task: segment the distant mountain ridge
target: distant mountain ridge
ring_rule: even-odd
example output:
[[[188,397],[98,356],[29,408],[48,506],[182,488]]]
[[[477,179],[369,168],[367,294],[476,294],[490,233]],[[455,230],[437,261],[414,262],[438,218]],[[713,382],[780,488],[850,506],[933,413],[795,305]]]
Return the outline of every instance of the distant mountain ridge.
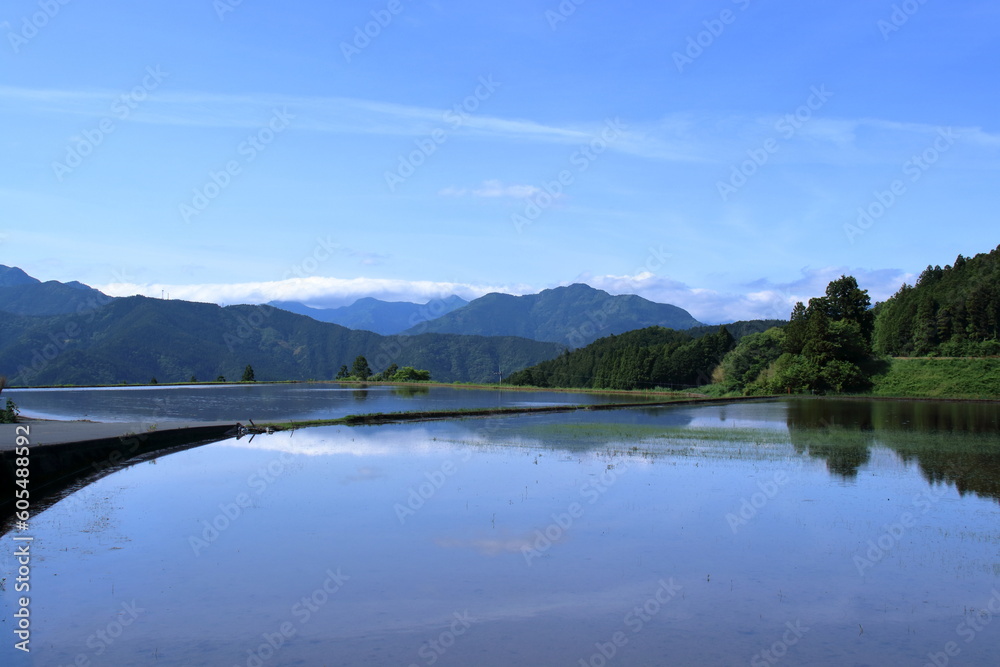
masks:
[[[685,310],[673,305],[656,303],[635,295],[613,296],[606,292],[580,283],[546,290],[534,295],[516,296],[498,293],[487,294],[448,314],[406,330],[404,334],[429,333],[447,333],[484,336],[507,335],[563,344],[573,348],[582,347],[602,337],[653,326],[682,330],[703,325]]]
[[[43,282],[29,275],[19,268],[0,265],[0,312],[18,315],[45,316],[66,314],[91,310],[110,302],[112,298],[95,289],[76,281],[65,283],[54,281]]]
[[[649,326],[685,329],[701,324],[677,306],[655,303],[634,295],[615,296],[579,283],[525,296],[490,294],[468,303],[456,296],[421,304],[363,299],[340,309],[313,309],[297,303],[283,303],[284,309],[268,306],[230,306],[138,297],[112,298],[79,282],[39,281],[16,267],[0,266],[0,372],[20,385],[143,383],[154,377],[163,382],[182,382],[190,379],[213,380],[220,375],[235,380],[250,363],[260,380],[332,379],[343,364],[349,366],[357,355],[365,355],[376,373],[392,363],[430,370],[434,379],[444,381],[492,382],[499,367],[505,375],[607,336]],[[355,329],[319,318],[339,319]],[[378,331],[391,331],[397,335],[383,336]]]
[[[140,297],[113,298],[79,283],[40,282],[17,269],[0,270],[0,375],[7,375],[13,385],[106,384],[160,382],[187,382],[193,376],[201,380],[214,380],[221,375],[232,381],[240,378],[247,363],[253,366],[257,380],[332,380],[342,365],[350,366],[356,356],[365,356],[376,373],[393,364],[431,370],[432,379],[443,381],[492,382],[499,366],[506,374],[560,354],[564,346],[513,337],[489,337],[433,334],[389,337],[362,330],[353,330],[268,306],[230,306]]]
[[[318,321],[333,323],[352,329],[366,330],[385,335],[392,335],[400,333],[423,322],[445,315],[467,304],[467,301],[457,296],[453,295],[445,298],[432,300],[425,304],[405,302],[389,302],[369,297],[359,299],[349,306],[327,309],[312,308],[299,302],[289,301],[272,301],[268,305],[298,314],[310,317]]]
[[[9,267],[4,265],[0,265],[0,287],[24,285],[29,284],[39,284],[41,281],[28,275],[22,269],[15,267]]]

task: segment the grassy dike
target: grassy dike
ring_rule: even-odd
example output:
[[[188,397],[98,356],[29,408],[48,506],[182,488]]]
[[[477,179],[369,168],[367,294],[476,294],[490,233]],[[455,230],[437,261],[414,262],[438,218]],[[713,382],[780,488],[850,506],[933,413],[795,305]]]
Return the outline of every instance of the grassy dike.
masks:
[[[1000,399],[1000,357],[970,358],[927,358],[893,358],[888,373],[873,377],[872,396],[885,397],[960,399]]]

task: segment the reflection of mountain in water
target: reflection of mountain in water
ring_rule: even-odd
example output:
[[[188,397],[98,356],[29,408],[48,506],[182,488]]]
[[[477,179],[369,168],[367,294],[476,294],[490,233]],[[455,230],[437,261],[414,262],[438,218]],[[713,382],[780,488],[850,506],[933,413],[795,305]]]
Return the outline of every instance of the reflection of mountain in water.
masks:
[[[820,400],[789,400],[787,422],[793,446],[801,453],[807,452],[812,457],[826,459],[829,470],[846,478],[856,477],[859,467],[868,462],[872,445],[884,446],[896,452],[903,461],[916,461],[928,482],[954,484],[960,494],[973,493],[1000,501],[1000,403],[920,401]]]

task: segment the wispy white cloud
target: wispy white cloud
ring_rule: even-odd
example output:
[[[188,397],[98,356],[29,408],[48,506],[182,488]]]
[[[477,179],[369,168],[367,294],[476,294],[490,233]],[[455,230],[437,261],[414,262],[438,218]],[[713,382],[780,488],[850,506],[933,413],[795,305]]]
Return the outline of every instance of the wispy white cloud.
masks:
[[[302,96],[278,94],[228,94],[157,90],[127,118],[130,122],[197,127],[258,127],[277,108],[293,113],[297,129],[328,133],[418,136],[437,130],[492,139],[585,145],[600,134],[607,120],[587,120],[558,124],[477,114],[464,118],[458,126],[449,121],[449,110],[358,98]],[[884,153],[884,146],[935,135],[940,127],[928,124],[872,118],[848,119],[828,116],[821,110],[797,127],[793,137],[783,137],[776,125],[786,114],[746,116],[678,112],[650,122],[627,121],[628,127],[607,147],[611,150],[659,161],[698,163],[727,162],[743,150],[755,148],[758,142],[773,136],[782,142],[781,159],[841,161],[848,157],[853,160],[899,159],[895,153]],[[108,115],[110,106],[126,91],[53,89],[0,86],[0,104],[12,112],[80,114],[97,117]],[[1000,147],[1000,135],[973,126],[953,128],[957,135],[972,145],[993,149]]]
[[[480,186],[471,189],[454,187],[447,187],[438,192],[441,196],[459,197],[469,195],[481,198],[509,198],[522,199],[531,197],[542,191],[539,187],[531,185],[520,185],[516,184],[506,185],[498,179],[485,180]]]
[[[480,115],[466,117],[456,127],[449,110],[346,97],[322,97],[273,94],[248,94],[232,95],[212,93],[157,91],[149,93],[149,99],[129,115],[128,121],[159,125],[250,128],[258,127],[277,107],[295,115],[295,126],[299,129],[330,133],[401,135],[411,136],[425,134],[437,129],[458,133],[564,143],[590,141],[592,129],[585,125],[578,127],[549,125],[526,119],[502,118]],[[18,105],[10,111],[73,114],[99,117],[108,115],[112,104],[126,91],[114,91],[38,89],[0,85],[0,104],[13,101]]]

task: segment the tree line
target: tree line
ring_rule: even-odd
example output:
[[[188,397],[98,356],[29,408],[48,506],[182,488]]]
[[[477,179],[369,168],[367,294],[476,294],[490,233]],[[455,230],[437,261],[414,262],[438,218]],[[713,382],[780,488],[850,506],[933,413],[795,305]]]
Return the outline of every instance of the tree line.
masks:
[[[714,333],[695,338],[690,333],[659,327],[651,327],[600,339],[583,348],[562,354],[557,358],[514,373],[508,380],[510,384],[543,387],[564,387],[622,389],[650,389],[656,387],[680,388],[708,384],[712,370],[735,344],[734,338],[725,327],[721,327]]]
[[[889,300],[877,308],[874,348],[880,354],[896,356],[992,356],[1000,353],[1000,246],[992,251],[969,258],[959,255],[951,266],[928,266],[921,274],[915,285],[905,285]]]

